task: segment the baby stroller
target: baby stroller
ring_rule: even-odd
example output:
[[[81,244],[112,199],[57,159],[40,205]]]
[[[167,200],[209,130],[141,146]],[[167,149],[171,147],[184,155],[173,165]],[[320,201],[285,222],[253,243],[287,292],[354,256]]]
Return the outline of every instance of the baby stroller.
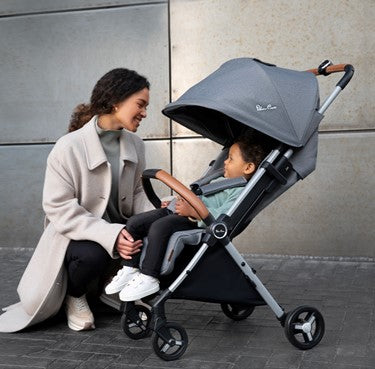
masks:
[[[160,275],[161,292],[149,302],[153,310],[134,302],[123,303],[121,324],[126,335],[134,339],[141,339],[153,332],[152,344],[156,355],[165,360],[174,360],[180,358],[187,348],[188,338],[186,331],[180,324],[168,322],[165,313],[165,302],[169,299],[181,299],[219,303],[225,315],[234,320],[242,320],[251,315],[257,305],[268,305],[284,328],[287,339],[297,348],[304,350],[313,348],[320,342],[324,334],[325,326],[322,314],[313,306],[302,306],[285,313],[232,243],[233,238],[245,229],[254,217],[265,207],[299,180],[304,178],[315,169],[318,138],[318,127],[325,111],[351,79],[355,69],[350,65],[333,65],[329,60],[325,61],[316,69],[303,72],[279,68],[256,59],[241,58],[227,61],[219,69],[191,88],[176,101],[167,105],[163,112],[168,117],[190,129],[224,146],[223,150],[201,178],[192,184],[190,190],[163,170],[150,169],[143,172],[143,185],[150,200],[156,207],[160,207],[160,200],[153,190],[151,179],[159,179],[189,202],[208,226],[202,229],[174,233],[169,242]],[[272,138],[275,145],[249,182],[240,183],[230,179],[219,183],[228,187],[244,185],[243,190],[228,212],[214,219],[203,203],[196,195],[213,193],[224,188],[207,183],[220,175],[227,152],[235,137],[241,134],[244,129],[250,128]],[[344,72],[334,91],[320,107],[318,85],[315,75],[328,75],[336,72]]]

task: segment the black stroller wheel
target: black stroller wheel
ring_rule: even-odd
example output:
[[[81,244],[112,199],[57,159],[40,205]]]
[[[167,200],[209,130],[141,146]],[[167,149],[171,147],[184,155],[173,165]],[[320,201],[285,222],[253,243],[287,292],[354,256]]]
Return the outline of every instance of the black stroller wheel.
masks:
[[[221,305],[222,310],[225,315],[233,320],[238,321],[246,319],[246,318],[252,314],[255,308],[255,306],[251,305],[246,305],[223,303]]]
[[[160,327],[155,333],[152,340],[153,348],[156,354],[162,359],[166,361],[170,361],[175,360],[179,358],[183,355],[187,348],[188,342],[188,337],[185,329],[180,325],[176,323],[167,323]]]
[[[316,308],[308,306],[301,306],[287,314],[284,328],[286,336],[292,345],[302,350],[307,350],[312,348],[320,342],[324,334],[325,328],[324,320],[322,315]]]
[[[127,312],[123,314],[121,320],[121,326],[125,334],[130,338],[135,340],[143,338],[148,336],[150,332],[150,328],[149,328],[152,315],[150,311],[145,306],[141,305],[136,305]]]

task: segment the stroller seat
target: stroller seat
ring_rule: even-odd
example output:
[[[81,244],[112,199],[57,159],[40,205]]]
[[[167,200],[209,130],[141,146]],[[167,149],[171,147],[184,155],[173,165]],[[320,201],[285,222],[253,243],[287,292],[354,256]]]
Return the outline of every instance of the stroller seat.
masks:
[[[215,160],[210,163],[209,168],[205,171],[200,178],[190,184],[191,190],[198,195],[208,195],[227,189],[238,186],[244,186],[247,182],[244,178],[226,179],[222,181],[214,183],[209,183],[213,180],[223,176],[224,160],[228,157],[229,147],[224,147],[218,154]],[[160,276],[165,276],[171,274],[174,269],[176,259],[180,256],[186,245],[191,246],[195,246],[200,245],[205,229],[203,228],[174,232],[168,242],[165,254],[160,271]],[[143,240],[143,246],[140,261],[140,265],[141,267],[148,247],[148,240],[146,236]]]

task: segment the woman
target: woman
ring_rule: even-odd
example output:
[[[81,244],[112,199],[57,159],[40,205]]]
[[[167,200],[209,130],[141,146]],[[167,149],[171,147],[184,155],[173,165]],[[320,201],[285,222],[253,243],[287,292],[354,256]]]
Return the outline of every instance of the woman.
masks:
[[[140,251],[141,241],[135,241],[123,227],[128,217],[152,208],[143,191],[140,180],[145,165],[144,142],[135,133],[145,115],[149,99],[149,82],[134,71],[119,68],[110,71],[97,82],[92,92],[90,104],[80,104],[73,113],[68,134],[58,140],[48,157],[43,194],[43,208],[45,212],[45,229],[17,289],[21,301],[4,309],[5,313],[0,316],[0,332],[15,332],[44,320],[58,312],[65,299],[68,326],[75,331],[95,328],[94,319],[85,296],[89,283],[102,274],[113,258],[131,259],[133,255]]]

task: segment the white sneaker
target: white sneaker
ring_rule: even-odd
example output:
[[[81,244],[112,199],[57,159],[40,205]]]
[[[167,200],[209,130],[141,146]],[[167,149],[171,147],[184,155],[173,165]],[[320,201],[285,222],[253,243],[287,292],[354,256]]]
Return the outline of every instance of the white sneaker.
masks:
[[[131,267],[125,266],[123,266],[117,273],[113,278],[111,282],[105,287],[105,290],[106,294],[112,294],[120,292],[131,279],[133,279],[136,274],[139,273],[139,269]]]
[[[67,295],[65,301],[65,307],[67,318],[69,328],[75,331],[78,331],[95,329],[94,321],[94,317],[90,309],[86,299],[85,295],[77,298]]]
[[[138,273],[121,291],[119,295],[121,301],[132,301],[137,300],[157,292],[160,291],[159,280],[151,276],[146,275],[141,273]]]

